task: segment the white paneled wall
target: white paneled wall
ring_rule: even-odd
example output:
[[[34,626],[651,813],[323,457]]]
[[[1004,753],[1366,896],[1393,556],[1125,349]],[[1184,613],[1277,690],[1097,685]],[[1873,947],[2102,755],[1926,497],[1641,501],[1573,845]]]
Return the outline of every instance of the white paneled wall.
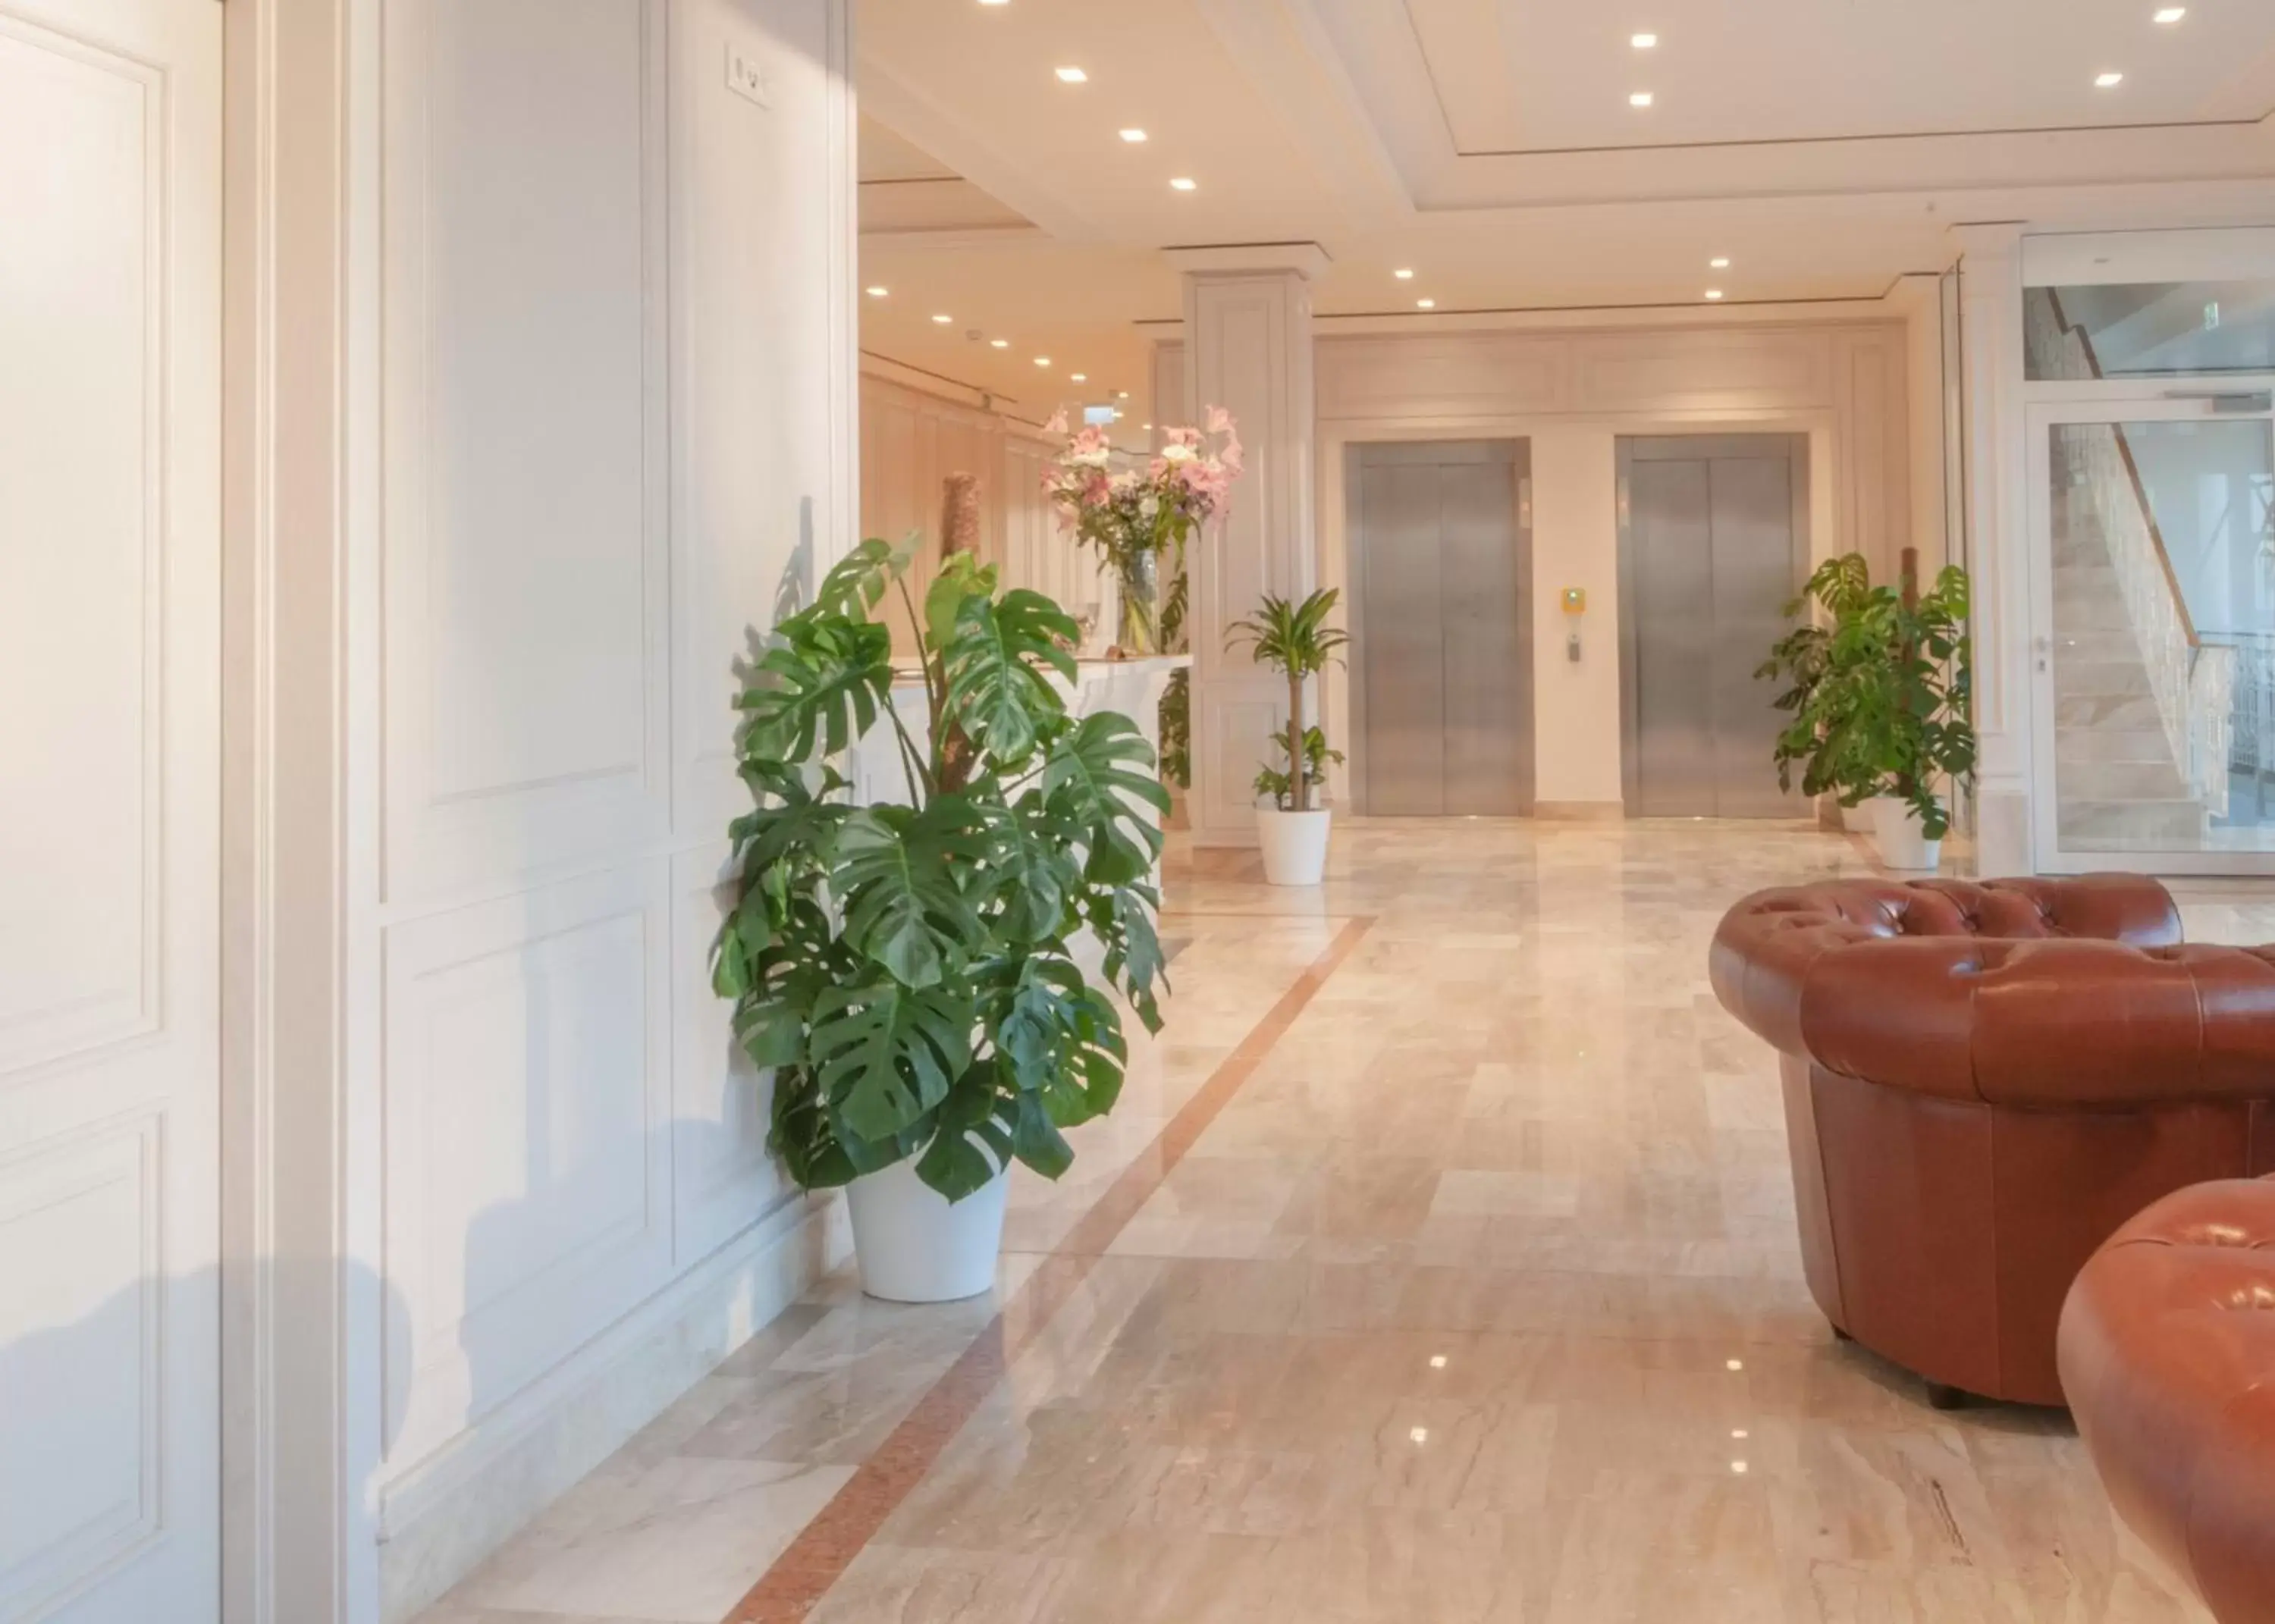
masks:
[[[374,937],[380,1144],[359,1149],[377,1170],[390,1323],[384,1355],[383,1579],[392,1617],[427,1601],[794,1292],[824,1247],[820,1228],[764,1152],[765,1092],[737,1055],[706,969],[729,818],[745,801],[732,761],[736,668],[782,606],[798,601],[853,534],[850,100],[844,0],[394,0],[385,10],[380,267],[383,638],[359,672],[381,694],[377,732],[361,742],[380,803],[378,869],[360,926]],[[730,44],[761,61],[773,94],[767,108],[730,94],[722,68]]]
[[[862,533],[898,542],[912,535],[919,540],[911,581],[919,601],[940,556],[943,481],[950,473],[969,472],[979,479],[979,547],[984,558],[1001,566],[1004,585],[1040,590],[1076,614],[1105,595],[1095,556],[1060,533],[1040,482],[1056,448],[1030,425],[866,371],[860,380]]]

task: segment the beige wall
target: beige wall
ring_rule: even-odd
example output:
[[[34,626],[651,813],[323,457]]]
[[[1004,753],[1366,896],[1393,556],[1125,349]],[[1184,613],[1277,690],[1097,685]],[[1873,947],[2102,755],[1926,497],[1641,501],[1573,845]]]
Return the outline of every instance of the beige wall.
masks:
[[[1810,443],[1811,555],[1862,550],[1884,578],[1915,531],[1914,399],[1907,381],[1918,335],[1894,312],[1888,319],[1854,322],[1589,330],[1500,330],[1320,337],[1317,345],[1319,581],[1340,588],[1347,584],[1344,449],[1368,441],[1523,437],[1531,441],[1536,796],[1540,804],[1617,805],[1621,797],[1615,449],[1620,435],[1722,428],[1807,434]],[[1587,591],[1581,661],[1569,661],[1559,593],[1567,585]],[[1348,677],[1338,671],[1326,685],[1326,724],[1339,744],[1349,744]],[[1155,378],[1181,376],[1177,345],[1162,345]]]
[[[861,533],[897,542],[913,535],[919,540],[911,583],[918,601],[938,563],[944,478],[951,472],[971,472],[979,478],[980,554],[1001,569],[1004,584],[1044,592],[1073,614],[1107,596],[1094,558],[1060,533],[1040,484],[1054,448],[1033,426],[889,375],[874,364],[865,364],[860,379]],[[903,616],[895,612],[896,632],[906,647]],[[1100,605],[1101,624],[1110,606]]]

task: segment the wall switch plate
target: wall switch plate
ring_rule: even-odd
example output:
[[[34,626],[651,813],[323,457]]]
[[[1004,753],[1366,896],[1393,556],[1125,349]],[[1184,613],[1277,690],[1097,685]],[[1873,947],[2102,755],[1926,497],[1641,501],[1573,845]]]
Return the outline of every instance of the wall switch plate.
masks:
[[[773,104],[773,90],[763,66],[756,55],[730,41],[727,48],[727,80],[729,89],[763,109],[770,110]]]

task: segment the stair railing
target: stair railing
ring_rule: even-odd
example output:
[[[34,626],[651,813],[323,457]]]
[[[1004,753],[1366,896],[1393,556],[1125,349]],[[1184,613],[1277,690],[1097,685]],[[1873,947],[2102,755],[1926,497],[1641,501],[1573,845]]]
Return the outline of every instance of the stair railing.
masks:
[[[2228,800],[2228,759],[2237,673],[2235,649],[2205,643],[2197,634],[2122,427],[2116,424],[2066,424],[2060,442],[2072,501],[2082,495],[2100,525],[2130,629],[2139,649],[2164,732],[2179,774],[2211,816],[2225,816]],[[2031,289],[2026,298],[2026,339],[2044,376],[2102,375],[2086,334],[2067,321],[2052,289]]]

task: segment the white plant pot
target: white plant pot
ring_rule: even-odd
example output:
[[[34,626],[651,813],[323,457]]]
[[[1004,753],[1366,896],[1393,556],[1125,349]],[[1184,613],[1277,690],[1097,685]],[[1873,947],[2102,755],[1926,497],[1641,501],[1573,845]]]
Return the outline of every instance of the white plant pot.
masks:
[[[921,1181],[912,1158],[852,1181],[846,1191],[863,1288],[870,1295],[899,1303],[937,1303],[971,1297],[991,1289],[995,1280],[1004,1220],[1009,1175],[1001,1174],[962,1201],[952,1203]]]
[[[1933,872],[1939,868],[1941,841],[1925,839],[1916,812],[1907,801],[1895,797],[1878,797],[1870,801],[1874,820],[1874,837],[1882,864],[1893,871]]]
[[[1323,878],[1329,842],[1331,812],[1324,808],[1304,812],[1283,811],[1274,808],[1258,808],[1257,813],[1266,879],[1274,886],[1305,887],[1319,885]]]
[[[1842,827],[1848,833],[1871,835],[1876,832],[1877,820],[1873,809],[1874,802],[1868,800],[1855,806],[1837,806],[1841,817]]]

